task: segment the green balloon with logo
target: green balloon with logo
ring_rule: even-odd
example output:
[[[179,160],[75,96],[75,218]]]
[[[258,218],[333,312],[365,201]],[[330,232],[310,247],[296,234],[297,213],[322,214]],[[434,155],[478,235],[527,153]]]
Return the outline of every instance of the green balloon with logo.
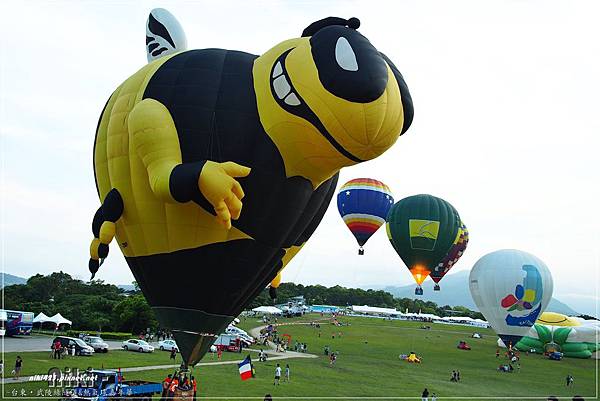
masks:
[[[421,285],[431,272],[446,255],[450,249],[460,228],[461,220],[459,214],[451,204],[443,199],[427,194],[421,194],[404,198],[393,205],[387,217],[386,230],[392,245],[411,273],[417,285],[415,295],[423,295]]]

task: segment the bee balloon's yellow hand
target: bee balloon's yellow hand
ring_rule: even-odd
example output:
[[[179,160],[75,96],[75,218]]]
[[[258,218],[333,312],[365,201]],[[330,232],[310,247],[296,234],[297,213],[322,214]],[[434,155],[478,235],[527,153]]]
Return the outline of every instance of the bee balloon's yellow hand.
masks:
[[[224,225],[227,229],[231,229],[231,219],[237,220],[241,214],[242,202],[244,195],[243,190],[239,182],[234,178],[245,177],[250,174],[251,169],[233,162],[218,163],[211,161],[207,161],[203,167],[198,182],[199,188],[202,194],[210,203],[213,207],[217,215],[219,222]]]

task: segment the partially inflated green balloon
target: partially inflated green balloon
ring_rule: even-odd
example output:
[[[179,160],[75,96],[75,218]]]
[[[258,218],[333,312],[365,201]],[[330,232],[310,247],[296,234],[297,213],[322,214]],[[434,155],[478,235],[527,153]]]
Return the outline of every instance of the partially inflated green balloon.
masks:
[[[460,216],[454,207],[446,201],[431,195],[422,194],[405,198],[394,204],[388,214],[386,228],[390,241],[396,251],[410,271],[418,285],[422,283],[440,261],[446,256],[452,245],[460,228]]]

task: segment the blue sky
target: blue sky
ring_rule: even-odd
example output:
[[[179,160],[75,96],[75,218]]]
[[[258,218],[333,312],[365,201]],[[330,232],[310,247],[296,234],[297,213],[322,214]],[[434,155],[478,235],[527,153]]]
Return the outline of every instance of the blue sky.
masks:
[[[8,273],[24,276],[61,270],[86,280],[91,218],[98,205],[93,179],[92,150],[96,123],[104,102],[117,85],[145,64],[144,23],[151,8],[165,6],[182,22],[190,48],[221,47],[261,54],[280,41],[299,35],[306,25],[327,15],[361,18],[361,32],[392,59],[404,75],[415,102],[415,124],[387,153],[375,160],[342,171],[340,184],[354,177],[374,177],[388,184],[397,199],[419,193],[430,193],[452,202],[470,229],[471,241],[456,270],[469,269],[484,253],[503,248],[523,249],[543,259],[554,274],[556,297],[592,314],[598,302],[599,247],[598,212],[600,167],[598,161],[600,122],[597,118],[600,88],[600,29],[596,20],[600,7],[594,1],[411,1],[287,2],[283,1],[207,2],[2,2],[0,33],[1,233],[2,267]],[[332,204],[321,225],[303,251],[290,263],[283,280],[330,285],[397,285],[410,283],[410,277],[381,229],[368,243],[365,257],[356,256],[356,245]],[[115,246],[98,276],[111,283],[127,283],[133,279],[123,258]]]

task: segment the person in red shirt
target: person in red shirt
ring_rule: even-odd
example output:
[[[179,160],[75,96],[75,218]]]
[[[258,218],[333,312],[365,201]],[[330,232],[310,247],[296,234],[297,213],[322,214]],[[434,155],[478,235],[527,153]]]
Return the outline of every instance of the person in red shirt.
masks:
[[[160,400],[163,401],[167,395],[172,379],[172,375],[170,374],[163,380],[162,387],[162,391]]]
[[[173,398],[175,391],[179,384],[179,381],[177,377],[174,377],[170,383],[170,385],[168,393],[168,398]]]
[[[191,382],[193,390],[193,400],[195,401],[196,399],[197,388],[197,384],[196,380],[194,376],[191,376]]]
[[[54,351],[55,359],[60,359],[61,357],[62,346],[61,342],[57,340],[54,344]]]

